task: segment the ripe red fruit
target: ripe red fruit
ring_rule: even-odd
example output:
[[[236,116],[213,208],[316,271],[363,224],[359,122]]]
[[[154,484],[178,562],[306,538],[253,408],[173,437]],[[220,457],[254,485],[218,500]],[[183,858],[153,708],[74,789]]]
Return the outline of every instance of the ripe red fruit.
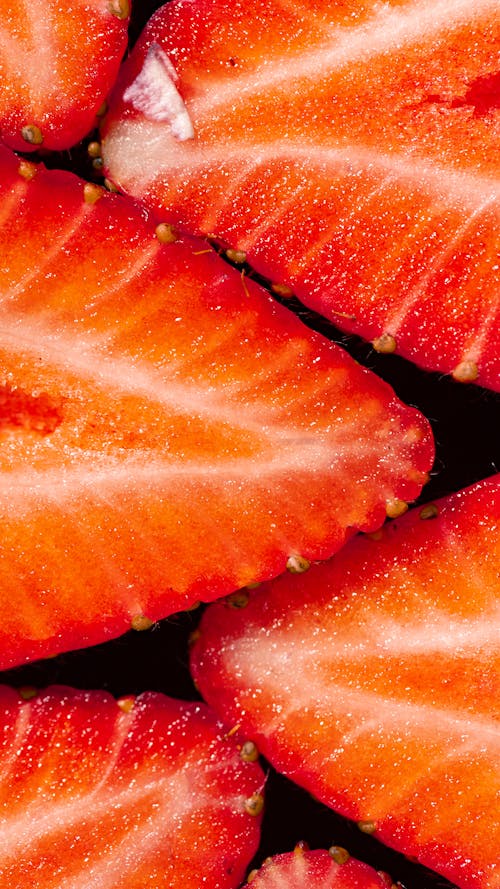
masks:
[[[44,148],[55,150],[65,149],[75,144],[97,125],[97,114],[114,82],[127,42],[127,28],[130,10],[130,0],[71,0],[62,4],[53,0],[11,0],[0,5],[0,129],[2,141],[10,147],[23,152]]]
[[[500,310],[499,221],[500,32],[497,0],[374,0],[333,3],[328,0],[308,0],[300,5],[267,0],[252,4],[222,0],[166,3],[148,24],[131,58],[125,64],[104,126],[103,155],[109,176],[122,188],[167,213],[170,220],[194,232],[214,234],[225,244],[245,252],[252,267],[276,283],[287,285],[307,304],[342,328],[371,340],[380,352],[396,351],[428,369],[453,373],[455,378],[500,390]]]
[[[103,641],[132,627],[141,628],[202,598],[210,600],[247,584],[302,567],[306,560],[329,557],[357,527],[376,528],[386,515],[417,495],[432,461],[432,442],[427,422],[418,412],[399,403],[389,387],[358,366],[342,351],[308,329],[260,289],[227,266],[207,244],[176,236],[166,225],[157,229],[142,207],[62,172],[49,172],[3,152],[0,173],[2,268],[0,272],[0,512],[2,527],[0,550],[0,667]]]
[[[193,652],[192,671],[203,696],[230,725],[236,721],[277,769],[303,786],[323,802],[375,833],[376,837],[440,873],[464,889],[496,889],[500,886],[499,727],[500,715],[500,478],[500,474],[452,496],[411,512],[370,537],[358,536],[331,560],[299,577],[282,577],[254,592],[242,612],[217,603],[206,611]]]
[[[256,762],[243,762],[234,740],[225,737],[221,726],[203,704],[180,702],[152,692],[117,701],[105,692],[86,692],[55,686],[28,700],[22,700],[14,690],[0,687],[0,888],[74,889],[81,886],[120,889],[142,889],[149,887],[236,889],[257,846],[264,775]]]
[[[277,855],[265,861],[260,870],[252,872],[246,886],[250,886],[254,889],[390,889],[396,886],[387,874],[376,871],[371,867],[349,856],[348,852],[343,848],[333,847],[328,852],[322,849],[308,850],[298,845],[293,852]]]

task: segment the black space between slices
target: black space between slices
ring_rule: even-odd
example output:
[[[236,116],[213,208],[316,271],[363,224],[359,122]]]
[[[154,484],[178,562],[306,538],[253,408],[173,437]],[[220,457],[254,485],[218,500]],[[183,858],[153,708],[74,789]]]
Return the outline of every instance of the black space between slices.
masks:
[[[305,324],[343,347],[359,362],[388,382],[401,400],[418,408],[431,422],[436,443],[436,459],[431,479],[420,498],[423,503],[444,496],[500,471],[500,395],[473,385],[464,385],[440,374],[424,372],[397,355],[376,354],[371,345],[356,337],[346,335],[294,299],[281,299],[282,303],[297,314]],[[0,674],[0,682],[15,686],[31,685],[41,688],[54,683],[85,689],[104,689],[117,696],[151,690],[187,700],[200,700],[191,679],[188,664],[188,638],[198,623],[203,609],[203,605],[195,611],[169,617],[146,632],[131,632],[115,640],[90,648],[63,654]],[[442,877],[410,861],[359,830],[356,825],[316,801],[305,791],[275,772],[269,764],[263,762],[268,778],[261,845],[249,869],[259,866],[267,856],[291,850],[298,841],[305,841],[313,848],[327,848],[332,845],[344,846],[354,856],[387,873],[405,889],[453,889],[453,885]],[[41,158],[48,167],[69,169],[88,180],[100,178],[88,157],[86,146],[96,133],[84,143],[60,154],[45,155]],[[135,0],[129,32],[131,45],[135,42],[148,18],[162,4],[153,0]],[[263,280],[246,267],[245,272],[265,285]]]

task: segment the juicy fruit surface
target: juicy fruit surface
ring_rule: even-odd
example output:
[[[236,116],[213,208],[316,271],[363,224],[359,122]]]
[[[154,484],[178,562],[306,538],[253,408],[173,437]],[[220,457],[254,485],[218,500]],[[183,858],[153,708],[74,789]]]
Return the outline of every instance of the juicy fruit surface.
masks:
[[[122,187],[192,231],[215,234],[222,242],[245,251],[252,267],[275,282],[290,285],[301,300],[345,329],[374,341],[380,351],[397,351],[428,369],[451,372],[459,379],[500,390],[500,280],[499,276],[500,170],[500,25],[497,0],[403,0],[336,3],[312,0],[298,4],[274,0],[251,4],[221,0],[175,1],[156,13],[122,72],[104,128],[103,153],[109,175]]]
[[[237,722],[274,766],[344,815],[372,827],[377,837],[467,889],[499,887],[500,811],[498,803],[500,788],[500,577],[500,475],[386,525],[374,538],[357,537],[330,561],[296,578],[280,578],[256,591],[242,612],[219,603],[207,609],[193,653],[192,672],[204,697],[226,721]]]
[[[73,175],[37,169],[5,152],[0,174],[2,266],[0,273],[0,512],[2,524],[0,571],[2,590],[0,645],[2,669],[24,660],[103,641],[149,619],[154,621],[203,599],[211,599],[285,570],[289,557],[327,558],[354,528],[380,526],[387,509],[417,495],[432,461],[432,442],[426,419],[397,400],[391,389],[275,303],[257,285],[247,284],[205,244],[188,239],[162,244],[143,209],[120,197],[86,186]]]
[[[53,0],[10,0],[0,5],[0,138],[12,148],[25,152],[42,147],[53,150],[61,150],[74,145],[96,125],[96,114],[113,84],[127,44],[127,30],[130,0],[71,0],[63,5]]]
[[[253,875],[250,884],[253,889],[388,889],[393,885],[386,874],[380,874],[368,865],[351,858],[341,864],[335,862],[326,850],[303,851],[299,846],[292,852],[275,856],[269,860]],[[341,856],[346,850],[336,850]]]
[[[213,889],[236,889],[257,846],[260,818],[246,811],[247,801],[262,791],[264,777],[259,765],[242,761],[235,742],[224,737],[222,727],[203,704],[187,704],[152,692],[122,701],[121,708],[107,692],[86,692],[55,686],[29,701],[22,700],[14,690],[1,686],[0,773],[0,888],[26,889],[34,885],[43,889],[105,889],[142,889],[147,886],[198,887],[202,884]]]

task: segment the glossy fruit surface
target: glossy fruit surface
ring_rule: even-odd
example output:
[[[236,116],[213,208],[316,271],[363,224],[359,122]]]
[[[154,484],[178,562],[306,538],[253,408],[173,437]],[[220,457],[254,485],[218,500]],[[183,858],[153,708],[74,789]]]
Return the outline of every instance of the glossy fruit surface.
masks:
[[[65,687],[53,687],[25,700],[12,690],[1,686],[0,775],[0,888],[28,889],[34,885],[43,889],[88,887],[94,889],[142,889],[161,886],[224,889],[236,889],[258,842],[260,815],[255,813],[258,800],[261,808],[264,775],[257,764],[243,761],[234,741],[225,738],[223,728],[203,704],[187,704],[151,692],[117,701],[105,692],[82,692]]]
[[[275,284],[289,286],[304,303],[346,331],[362,335],[383,352],[397,351],[422,366],[500,390],[499,327],[500,134],[499,21],[497,0],[412,0],[291,3],[273,0],[251,4],[221,0],[178,1],[167,4],[151,19],[133,54],[123,68],[103,130],[103,154],[108,173],[116,183],[189,230],[213,235],[225,244],[245,252],[251,266]]]
[[[230,602],[214,604],[205,614],[193,652],[193,674],[203,696],[228,723],[237,722],[275,767],[326,803],[363,826],[377,837],[439,872],[466,889],[499,887],[500,810],[497,803],[500,784],[499,736],[500,646],[500,479],[498,475],[449,498],[412,511],[372,535],[353,539],[331,560],[296,578],[282,577],[252,593],[246,607],[236,612]]]
[[[378,873],[372,868],[350,857],[346,849],[333,846],[328,852],[322,849],[310,850],[297,846],[293,852],[285,853],[266,860],[261,868],[250,875],[249,884],[254,889],[389,889],[391,885],[387,874]]]
[[[346,353],[307,329],[254,283],[247,283],[202,242],[176,236],[168,226],[156,227],[142,207],[64,173],[37,168],[5,151],[0,176],[3,214],[0,225],[4,265],[0,273],[0,437],[0,511],[3,531],[0,546],[0,574],[4,597],[0,633],[2,666],[98,642],[179,611],[202,598],[210,599],[302,564],[301,560],[328,557],[356,527],[378,527],[388,512],[418,495],[432,461],[432,440],[426,420],[399,402],[387,385],[356,365]]]
[[[2,141],[13,149],[25,152],[39,149],[60,150],[73,146],[97,125],[97,114],[114,82],[127,45],[127,28],[130,12],[130,0],[69,0],[63,4],[50,0],[10,0],[0,5],[0,131]]]

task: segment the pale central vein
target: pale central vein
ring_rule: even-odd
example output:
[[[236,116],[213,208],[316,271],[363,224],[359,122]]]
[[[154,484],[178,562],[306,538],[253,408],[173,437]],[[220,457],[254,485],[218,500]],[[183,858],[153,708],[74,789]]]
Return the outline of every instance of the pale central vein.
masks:
[[[215,90],[192,101],[188,108],[194,121],[197,116],[212,113],[217,106],[246,104],[260,92],[276,90],[282,86],[292,90],[294,81],[328,77],[329,73],[360,62],[367,64],[376,56],[402,51],[404,47],[423,41],[427,43],[437,41],[440,35],[481,20],[482,16],[498,14],[498,0],[440,0],[427,0],[427,2],[416,2],[403,9],[388,8],[381,4],[378,12],[367,21],[355,28],[335,28],[333,32],[339,35],[336,39],[331,37],[324,43],[323,31],[318,34],[318,43],[313,49],[291,55],[285,47],[281,55],[278,48],[271,62],[268,58],[255,70],[237,80],[237,89],[232,80],[227,83],[220,83]]]
[[[0,320],[0,346],[10,354],[18,352],[31,355],[45,364],[59,367],[64,373],[73,374],[90,381],[97,387],[109,391],[110,397],[139,395],[149,402],[155,402],[172,412],[207,418],[213,422],[225,422],[236,428],[242,428],[259,434],[263,438],[274,436],[288,438],[291,433],[297,435],[296,429],[270,415],[264,400],[251,404],[231,403],[222,384],[216,388],[202,385],[198,380],[190,386],[176,381],[172,377],[167,363],[160,370],[134,359],[110,354],[107,337],[90,332],[78,339],[45,329],[36,317],[26,318],[24,324],[3,314]],[[30,336],[27,335],[28,320]]]

